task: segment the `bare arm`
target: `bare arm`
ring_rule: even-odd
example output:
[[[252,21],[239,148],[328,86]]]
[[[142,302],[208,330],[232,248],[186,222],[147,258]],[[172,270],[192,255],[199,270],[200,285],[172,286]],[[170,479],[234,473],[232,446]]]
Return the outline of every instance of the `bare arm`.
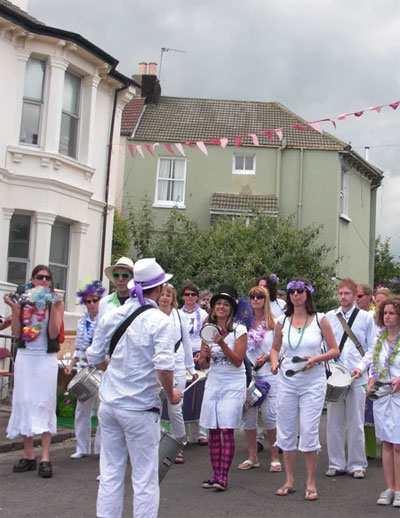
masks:
[[[50,339],[54,339],[58,337],[60,333],[62,323],[64,314],[64,304],[62,300],[54,302],[51,306],[49,323],[48,324],[48,333]]]
[[[17,302],[12,301],[7,295],[4,295],[4,302],[9,306],[10,306],[12,313],[12,319],[11,323],[12,329],[12,333],[15,338],[20,338],[21,332],[20,314],[21,312],[21,305]]]
[[[179,403],[183,396],[181,392],[174,389],[173,386],[174,381],[173,380],[173,371],[161,370],[156,370],[158,378],[164,389],[167,397],[170,403],[174,405]]]
[[[277,374],[278,370],[278,359],[282,344],[282,325],[278,322],[276,325],[275,329],[273,342],[270,353],[271,368],[272,374]]]

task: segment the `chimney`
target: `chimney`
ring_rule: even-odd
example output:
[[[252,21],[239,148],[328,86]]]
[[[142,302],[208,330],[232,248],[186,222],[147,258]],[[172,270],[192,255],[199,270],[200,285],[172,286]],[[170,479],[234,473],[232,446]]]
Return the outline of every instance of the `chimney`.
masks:
[[[139,65],[139,75],[145,75],[147,72],[147,63],[145,62],[140,62]]]
[[[157,63],[153,62],[150,62],[149,65],[148,74],[156,76],[157,74]]]

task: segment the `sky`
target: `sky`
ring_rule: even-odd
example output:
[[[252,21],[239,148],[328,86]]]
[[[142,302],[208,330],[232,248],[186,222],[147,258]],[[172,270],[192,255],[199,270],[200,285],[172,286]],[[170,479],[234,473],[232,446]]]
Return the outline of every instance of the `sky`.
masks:
[[[308,121],[341,115],[400,100],[400,2],[396,0],[292,0],[271,1],[267,0],[203,0],[199,2],[184,0],[114,0],[110,3],[91,0],[28,0],[28,12],[48,25],[77,32],[119,60],[118,70],[128,76],[137,73],[139,61],[160,63],[161,48],[174,49],[162,53],[161,81],[162,95],[279,102]],[[379,113],[369,112],[358,118],[353,117],[338,123],[336,132],[330,123],[321,124],[322,129],[351,144],[354,150],[364,157],[365,147],[369,147],[369,161],[384,172],[383,186],[378,190],[377,235],[390,238],[392,251],[399,260],[400,248],[400,107],[396,111],[386,107]]]

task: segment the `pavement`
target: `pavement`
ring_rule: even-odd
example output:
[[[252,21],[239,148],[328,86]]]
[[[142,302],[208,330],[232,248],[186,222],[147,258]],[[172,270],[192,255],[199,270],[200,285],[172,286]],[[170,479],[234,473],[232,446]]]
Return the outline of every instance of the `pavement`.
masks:
[[[247,458],[244,433],[236,431],[236,452],[229,476],[229,489],[225,492],[201,489],[201,482],[210,477],[211,471],[207,448],[196,445],[188,445],[185,449],[185,464],[173,465],[160,486],[160,505],[159,518],[243,518],[259,518],[265,516],[269,518],[309,518],[313,515],[325,518],[368,518],[374,516],[399,517],[399,510],[390,506],[384,507],[375,505],[378,494],[385,488],[380,457],[370,460],[366,478],[357,481],[348,475],[329,479],[324,474],[328,466],[325,436],[326,416],[321,419],[320,438],[322,447],[318,461],[317,473],[318,501],[307,503],[304,499],[306,479],[304,457],[300,452],[297,456],[295,467],[295,484],[296,492],[286,497],[277,497],[274,492],[284,483],[285,473],[268,473],[269,458],[266,450],[259,455],[260,468],[243,471],[237,470],[237,465]],[[52,446],[53,479],[41,479],[36,472],[12,473],[12,466],[21,455],[20,451],[9,450],[0,454],[0,518],[83,518],[96,516],[96,502],[98,483],[95,479],[99,472],[98,457],[92,456],[77,460],[70,459],[70,455],[75,451],[75,439],[69,438]],[[132,493],[129,466],[126,473],[123,518],[132,517]],[[57,437],[62,437],[65,430],[61,430]],[[35,456],[39,457],[40,452],[37,448]]]

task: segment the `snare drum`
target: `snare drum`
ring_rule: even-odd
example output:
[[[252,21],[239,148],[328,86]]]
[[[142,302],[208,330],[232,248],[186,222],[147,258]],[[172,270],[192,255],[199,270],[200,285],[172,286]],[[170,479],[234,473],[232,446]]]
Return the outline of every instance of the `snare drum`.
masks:
[[[343,400],[346,396],[351,384],[352,380],[350,371],[343,366],[337,363],[329,363],[329,367],[331,371],[331,375],[327,381],[327,385],[326,400],[329,402],[337,402]]]
[[[184,394],[182,411],[184,422],[194,422],[199,420],[204,392],[206,378],[206,374],[201,371],[196,371],[200,379],[197,383],[187,390]],[[167,401],[165,399],[163,402],[162,414],[161,418],[164,420],[169,421]],[[186,384],[187,388],[191,383],[192,376],[187,375]]]
[[[256,383],[254,379],[253,379],[247,388],[246,402],[245,405],[251,406],[255,406],[258,401],[263,397],[263,395],[259,388],[256,385]]]
[[[161,482],[170,468],[176,457],[183,447],[183,443],[179,441],[174,438],[166,431],[162,430],[161,435],[159,446],[159,482]]]
[[[83,402],[97,395],[101,382],[101,375],[95,368],[87,366],[83,369],[77,374],[73,378],[68,385],[67,389],[71,395],[75,395],[77,399],[81,402]]]

